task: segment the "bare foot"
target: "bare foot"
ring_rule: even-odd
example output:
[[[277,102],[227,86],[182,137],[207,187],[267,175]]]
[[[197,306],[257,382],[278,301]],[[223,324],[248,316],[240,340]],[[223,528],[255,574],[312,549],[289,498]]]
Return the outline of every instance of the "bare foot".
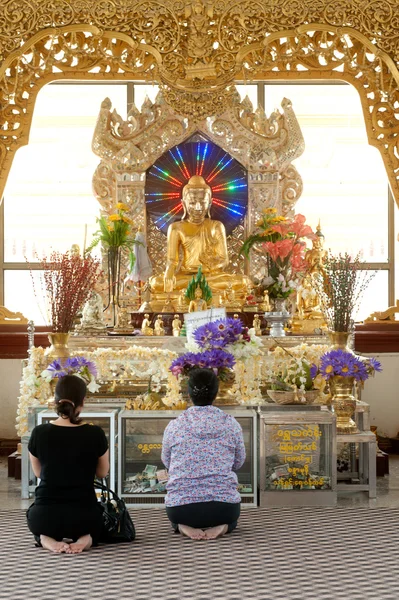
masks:
[[[209,540],[211,539],[215,539],[222,536],[227,533],[228,529],[228,525],[226,524],[224,525],[217,526],[207,529],[205,532],[205,539]]]
[[[69,548],[68,544],[64,542],[59,542],[52,538],[48,536],[40,535],[40,540],[42,547],[55,553],[61,553],[68,552]]]
[[[198,540],[205,539],[205,533],[202,529],[198,529],[194,528],[184,525],[179,524],[178,527],[180,533],[194,540]]]
[[[93,541],[91,535],[88,534],[81,537],[75,542],[70,544],[69,546],[69,550],[67,550],[67,553],[71,554],[84,552],[82,551],[87,550],[92,546]]]

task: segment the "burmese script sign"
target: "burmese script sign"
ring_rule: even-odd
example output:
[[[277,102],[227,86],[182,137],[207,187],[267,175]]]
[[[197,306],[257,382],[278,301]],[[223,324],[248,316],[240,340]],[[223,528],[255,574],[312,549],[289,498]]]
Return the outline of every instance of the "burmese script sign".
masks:
[[[318,424],[300,424],[266,425],[266,489],[273,490],[331,489],[331,482],[328,469],[326,467],[326,453],[328,453],[324,437],[324,425]]]
[[[212,308],[207,310],[189,313],[184,314],[184,318],[186,329],[187,341],[191,341],[193,333],[197,328],[207,323],[215,321],[226,317],[226,308]]]

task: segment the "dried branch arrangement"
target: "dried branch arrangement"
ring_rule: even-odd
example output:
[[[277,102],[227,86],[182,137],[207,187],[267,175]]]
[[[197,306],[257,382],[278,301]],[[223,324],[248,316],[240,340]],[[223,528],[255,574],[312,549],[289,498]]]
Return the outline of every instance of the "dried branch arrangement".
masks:
[[[42,278],[42,285],[45,296],[49,319],[54,332],[62,332],[66,333],[72,330],[76,318],[84,303],[88,300],[100,274],[100,262],[90,256],[83,257],[69,252],[62,253],[58,252],[52,252],[49,257],[41,258]]]
[[[323,261],[323,271],[314,279],[321,302],[322,308],[329,330],[339,332],[350,332],[353,326],[354,315],[358,308],[364,293],[377,271],[366,271],[364,263],[360,261],[360,254],[356,255],[354,260],[348,253],[333,255],[330,251]]]

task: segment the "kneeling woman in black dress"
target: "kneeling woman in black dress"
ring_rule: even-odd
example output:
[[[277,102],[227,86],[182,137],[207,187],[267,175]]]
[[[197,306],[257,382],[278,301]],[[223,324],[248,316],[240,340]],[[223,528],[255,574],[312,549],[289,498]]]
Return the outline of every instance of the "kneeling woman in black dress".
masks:
[[[89,548],[98,541],[103,526],[102,510],[97,501],[93,485],[95,475],[101,478],[106,476],[109,470],[109,460],[108,443],[104,432],[100,427],[82,423],[79,417],[86,394],[86,386],[83,380],[73,375],[67,375],[58,381],[55,392],[55,407],[59,416],[55,421],[35,427],[30,438],[29,449],[31,463],[35,475],[41,479],[35,493],[35,500],[27,512],[28,526],[38,543],[45,548],[54,552],[78,553]]]

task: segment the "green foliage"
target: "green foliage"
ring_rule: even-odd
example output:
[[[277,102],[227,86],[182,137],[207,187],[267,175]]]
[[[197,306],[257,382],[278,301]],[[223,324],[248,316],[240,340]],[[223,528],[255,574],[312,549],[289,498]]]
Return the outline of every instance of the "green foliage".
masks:
[[[198,286],[202,291],[202,298],[209,304],[212,298],[212,292],[208,284],[200,266],[198,270],[197,275],[193,277],[188,286],[186,292],[185,297],[190,301],[195,299],[195,291]]]
[[[93,240],[86,250],[86,254],[90,253],[92,249],[101,243],[106,250],[113,249],[117,249],[121,248],[127,250],[129,254],[130,269],[132,269],[135,262],[134,245],[141,243],[136,241],[132,231],[133,221],[124,214],[128,210],[128,206],[121,203],[116,204],[117,212],[107,217],[102,216],[96,220],[100,229],[95,232]]]

